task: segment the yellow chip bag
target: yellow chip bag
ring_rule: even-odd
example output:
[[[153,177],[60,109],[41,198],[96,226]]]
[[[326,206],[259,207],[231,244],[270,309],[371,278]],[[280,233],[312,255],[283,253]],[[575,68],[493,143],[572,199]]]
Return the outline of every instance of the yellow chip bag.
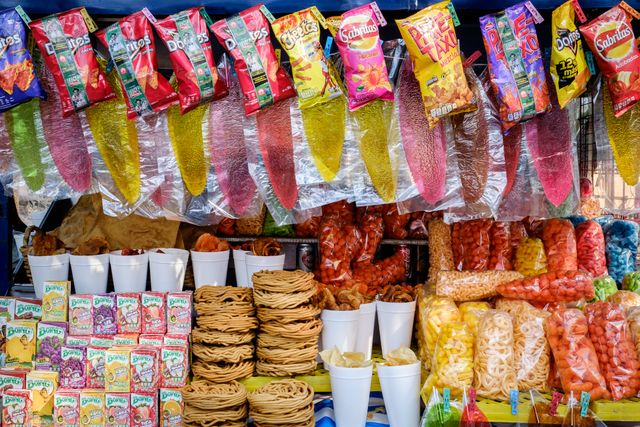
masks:
[[[586,62],[580,33],[575,24],[576,9],[574,5],[575,1],[569,0],[554,10],[552,14],[552,36],[553,40],[551,54],[550,72],[555,86],[560,107],[564,108],[569,102],[578,97],[585,91],[591,74]]]
[[[473,94],[468,85],[464,72],[452,15],[448,7],[451,2],[447,0],[430,6],[407,18],[396,21],[402,36],[405,41],[414,66],[414,73],[419,83],[425,109],[430,126],[434,127],[439,119],[445,116],[476,110],[473,101]]]
[[[300,108],[303,109],[318,105],[334,98],[342,94],[339,83],[330,71],[330,66],[320,43],[320,22],[324,23],[324,19],[315,6],[279,18],[272,23],[273,30],[281,45],[289,56]]]

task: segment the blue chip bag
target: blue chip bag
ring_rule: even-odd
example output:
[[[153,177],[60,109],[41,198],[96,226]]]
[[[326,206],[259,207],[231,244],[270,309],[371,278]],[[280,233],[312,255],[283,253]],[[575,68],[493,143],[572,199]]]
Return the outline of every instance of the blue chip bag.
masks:
[[[8,9],[0,12],[0,113],[8,110],[35,97],[46,98],[46,93],[42,88],[35,72],[34,64],[27,46],[27,36],[24,23],[15,9]]]

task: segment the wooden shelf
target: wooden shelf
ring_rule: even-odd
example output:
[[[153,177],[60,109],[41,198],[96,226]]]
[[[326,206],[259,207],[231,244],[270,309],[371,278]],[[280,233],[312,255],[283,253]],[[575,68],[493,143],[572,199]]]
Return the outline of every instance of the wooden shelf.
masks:
[[[381,243],[383,245],[401,245],[424,246],[428,244],[428,240],[412,239],[383,239]],[[277,241],[284,244],[317,244],[319,239],[313,238],[296,238],[272,237]],[[254,240],[258,237],[219,237],[230,242],[242,242]]]

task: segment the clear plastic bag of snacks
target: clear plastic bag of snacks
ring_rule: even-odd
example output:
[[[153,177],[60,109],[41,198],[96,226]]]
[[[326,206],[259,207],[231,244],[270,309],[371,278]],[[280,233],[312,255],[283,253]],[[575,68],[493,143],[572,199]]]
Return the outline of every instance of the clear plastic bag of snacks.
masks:
[[[547,272],[547,262],[543,242],[537,238],[525,238],[518,246],[515,253],[515,260],[514,265],[516,270],[525,276],[533,276]]]
[[[452,246],[451,226],[447,224],[439,217],[428,222],[428,240],[429,262],[429,282],[435,282],[438,271],[448,271],[454,269]]]
[[[490,252],[490,232],[493,221],[488,219],[479,219],[477,220],[466,221],[462,223],[460,233],[460,240],[462,243],[462,270],[485,271],[488,267]]]
[[[607,276],[602,276],[604,277],[594,278],[593,283],[595,294],[595,299],[589,302],[598,301],[604,301],[608,299],[608,297],[619,291],[615,282],[611,277]]]
[[[472,333],[475,335],[477,330],[479,318],[483,313],[491,309],[491,305],[489,303],[482,301],[472,301],[468,302],[464,302],[460,303],[458,307],[461,314],[463,320],[467,325]]]
[[[497,295],[497,290],[498,285],[506,283],[522,278],[520,273],[513,271],[501,271],[494,270],[490,271],[479,272],[467,271],[442,271],[437,274],[436,283],[436,294],[440,296],[445,296],[451,298],[455,301],[469,301],[480,300],[493,297]]]
[[[544,244],[547,260],[547,271],[560,271],[577,270],[577,253],[575,231],[572,223],[567,220],[554,218],[545,221],[543,228],[542,239]]]
[[[610,275],[619,285],[627,273],[635,271],[635,267],[638,249],[638,239],[639,227],[637,223],[631,221],[621,220],[615,220],[606,224],[603,228],[605,232],[605,251],[607,259],[607,265]]]
[[[576,239],[577,249],[578,269],[589,273],[594,277],[604,276],[608,274],[606,263],[604,234],[600,225],[591,219],[580,224],[576,228]]]
[[[490,230],[490,240],[491,244],[490,249],[490,256],[488,268],[491,270],[512,270],[513,248],[511,244],[511,227],[509,222],[494,222]]]
[[[591,300],[595,295],[592,279],[588,274],[574,270],[572,271],[560,271],[543,273],[539,275],[516,280],[503,284],[497,285],[497,292],[504,297],[515,299],[522,299],[534,302],[576,302],[582,299]]]
[[[626,317],[629,328],[629,332],[631,336],[635,346],[637,356],[640,361],[640,307],[632,307],[627,310]]]
[[[640,306],[640,295],[634,292],[622,290],[620,290],[609,296],[606,300],[608,302],[621,305],[627,310],[631,309],[631,308]]]
[[[454,322],[461,322],[462,320],[460,312],[453,300],[445,297],[432,296],[427,297],[420,311],[420,333],[424,338],[427,359],[422,361],[428,369],[429,368],[435,351],[436,343],[441,332],[443,325]]]

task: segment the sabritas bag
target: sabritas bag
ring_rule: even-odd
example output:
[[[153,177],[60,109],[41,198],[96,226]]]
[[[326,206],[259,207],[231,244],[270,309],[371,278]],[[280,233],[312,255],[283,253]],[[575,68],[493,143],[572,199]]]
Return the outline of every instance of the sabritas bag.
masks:
[[[296,94],[291,80],[279,63],[270,40],[270,27],[265,13],[269,14],[269,20],[273,18],[269,12],[261,3],[231,17],[213,23],[210,28],[220,42],[234,59],[234,65],[244,97],[245,114],[249,115],[278,102],[292,97]]]
[[[169,52],[169,57],[177,79],[181,110],[183,114],[204,103],[227,96],[228,92],[225,82],[219,77],[214,61],[207,23],[203,17],[202,13],[206,13],[202,7],[194,7],[170,16],[161,20],[155,20],[151,14],[147,15]]]
[[[144,13],[140,11],[126,17],[105,29],[98,31],[96,35],[103,45],[108,48],[110,56],[118,75],[128,107],[127,116],[131,119],[161,111],[178,102],[178,97],[166,79],[158,72],[158,68],[153,35],[150,23]]]
[[[619,117],[635,105],[640,99],[640,52],[637,46],[631,23],[632,19],[631,13],[637,14],[637,12],[623,2],[610,9],[588,24],[580,26],[580,30],[594,55],[599,66],[607,82],[609,91],[612,99],[614,115]]]
[[[84,8],[77,8],[68,11],[33,21],[30,25],[34,38],[48,68],[52,74],[59,93],[63,116],[66,117],[92,104],[116,97],[99,66],[90,39],[90,31],[95,31],[97,27]]]

